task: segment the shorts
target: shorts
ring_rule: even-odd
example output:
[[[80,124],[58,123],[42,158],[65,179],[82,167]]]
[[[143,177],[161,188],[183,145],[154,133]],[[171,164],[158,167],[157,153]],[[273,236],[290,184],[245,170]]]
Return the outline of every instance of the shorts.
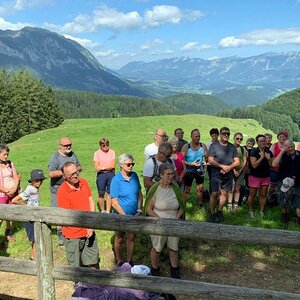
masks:
[[[212,192],[218,192],[221,190],[223,190],[227,192],[232,192],[233,190],[234,182],[233,178],[227,177],[222,178],[214,176],[212,176],[211,179],[211,188]]]
[[[150,235],[153,248],[157,251],[155,252],[161,252],[164,247],[167,241],[167,247],[172,250],[174,251],[178,251],[179,237],[162,236],[152,235]]]
[[[57,194],[52,192],[51,193],[51,207],[58,207],[57,200]]]
[[[269,186],[270,184],[270,177],[262,178],[257,177],[250,175],[249,174],[248,181],[248,186],[251,188],[258,188],[262,186]]]
[[[109,195],[110,193],[110,187],[112,179],[115,175],[115,173],[113,172],[98,172],[96,180],[97,190],[98,188],[98,194],[99,196],[103,196],[105,193],[106,191]]]
[[[84,237],[82,238],[64,238],[64,242],[66,253],[67,259],[70,266],[75,267],[94,265],[99,264],[99,249],[96,235],[94,232],[93,236],[88,239]]]
[[[34,235],[34,222],[27,222],[23,223],[23,225],[26,231],[27,236],[29,241],[33,243],[35,242]]]
[[[6,194],[5,196],[1,196],[0,199],[0,204],[9,204],[10,198],[10,196],[9,198]]]
[[[234,177],[234,181],[236,185],[242,185],[244,183],[244,179],[245,175],[244,170],[238,177]]]
[[[192,183],[195,178],[195,180],[197,185],[202,184],[203,184],[204,180],[204,176],[200,176],[199,172],[195,171],[187,171],[184,177],[184,182],[185,186],[190,187],[192,186]]]
[[[278,183],[276,182],[280,181],[279,173],[273,170],[270,170],[270,182],[273,183]]]

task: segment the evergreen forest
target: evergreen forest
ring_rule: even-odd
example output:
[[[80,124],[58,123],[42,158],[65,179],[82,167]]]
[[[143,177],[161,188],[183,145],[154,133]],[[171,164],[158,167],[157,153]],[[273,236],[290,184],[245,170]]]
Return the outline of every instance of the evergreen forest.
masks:
[[[0,143],[9,143],[19,139],[23,136],[44,129],[56,127],[62,123],[64,119],[62,114],[60,111],[55,99],[54,93],[51,87],[46,85],[40,80],[31,75],[27,70],[21,70],[14,73],[4,70],[0,70],[0,100],[1,104],[0,119]]]

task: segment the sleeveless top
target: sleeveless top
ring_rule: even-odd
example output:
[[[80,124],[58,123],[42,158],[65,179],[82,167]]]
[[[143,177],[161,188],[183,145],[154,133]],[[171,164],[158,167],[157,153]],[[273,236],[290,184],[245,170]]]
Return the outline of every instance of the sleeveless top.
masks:
[[[203,163],[204,149],[202,146],[202,143],[200,143],[200,147],[198,150],[194,150],[189,143],[188,146],[188,150],[185,156],[185,161],[189,163],[196,162],[194,161],[199,161],[199,164],[201,164]],[[190,166],[186,166],[187,171],[192,171],[197,169],[199,167]]]

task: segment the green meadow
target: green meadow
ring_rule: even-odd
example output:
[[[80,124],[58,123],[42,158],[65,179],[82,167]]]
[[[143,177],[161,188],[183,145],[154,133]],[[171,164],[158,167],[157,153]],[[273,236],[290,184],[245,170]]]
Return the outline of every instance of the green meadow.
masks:
[[[92,188],[95,202],[97,198],[97,194],[95,181],[96,175],[93,166],[93,156],[95,151],[99,149],[98,143],[100,138],[105,137],[110,140],[110,148],[116,151],[117,156],[125,152],[130,153],[134,156],[136,165],[134,169],[140,177],[142,185],[142,171],[144,160],[143,152],[145,145],[153,142],[153,134],[156,128],[164,128],[169,136],[172,136],[175,128],[180,127],[185,131],[185,139],[189,140],[190,131],[195,128],[199,128],[201,132],[201,141],[205,143],[209,141],[209,130],[213,127],[219,128],[225,126],[229,127],[232,133],[241,132],[244,136],[244,141],[250,137],[254,137],[260,133],[271,132],[267,129],[263,128],[254,120],[229,119],[203,115],[195,115],[173,116],[166,116],[131,118],[85,119],[65,120],[59,127],[42,131],[28,135],[9,145],[11,150],[10,157],[17,169],[22,175],[21,187],[25,189],[29,176],[30,170],[37,168],[43,169],[47,178],[47,167],[49,158],[58,149],[58,141],[60,137],[67,136],[71,138],[73,143],[73,149],[81,162],[83,169],[81,176],[88,180]],[[180,259],[184,278],[184,274],[191,274],[195,272],[200,276],[203,270],[211,268],[226,267],[232,265],[236,257],[242,257],[248,255],[255,260],[257,255],[266,263],[278,265],[290,263],[299,265],[299,257],[296,250],[271,247],[248,246],[231,243],[221,243],[217,241],[205,241],[181,240]],[[282,229],[279,208],[268,208],[266,212],[266,218],[262,220],[256,216],[253,220],[247,219],[247,207],[243,206],[237,213],[231,214],[225,210],[225,224],[229,224]],[[1,248],[0,253],[2,255],[27,259],[30,255],[30,245],[21,224],[15,223],[15,234],[17,241]],[[112,269],[114,265],[111,244],[112,232],[99,230],[98,234],[101,256],[101,268]],[[148,236],[138,235],[137,240],[134,261],[149,265],[149,254],[151,246]],[[202,221],[207,221],[208,210],[197,210],[195,189],[193,189],[187,208],[187,220]],[[50,206],[49,179],[46,179],[41,188],[41,206]],[[56,262],[65,263],[64,248],[57,246],[55,233],[53,239],[54,255]],[[289,230],[299,230],[291,220]],[[168,267],[167,260],[162,263],[167,271]],[[3,240],[4,223],[0,232]],[[202,266],[199,271],[199,261]],[[204,184],[207,186],[207,179]]]

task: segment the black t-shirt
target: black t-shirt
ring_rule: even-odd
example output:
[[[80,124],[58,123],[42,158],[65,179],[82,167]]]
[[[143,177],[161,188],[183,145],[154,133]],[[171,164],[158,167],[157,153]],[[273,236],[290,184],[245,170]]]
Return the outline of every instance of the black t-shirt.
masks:
[[[280,161],[279,166],[279,175],[281,180],[282,180],[287,177],[296,177],[295,180],[295,186],[300,186],[300,152],[295,150],[295,154],[296,155],[292,156],[286,153],[283,154]]]
[[[264,157],[259,165],[255,168],[254,169],[251,163],[251,157],[255,157],[257,160],[261,157],[259,152],[260,152],[258,148],[255,148],[251,150],[250,155],[250,175],[260,178],[265,178],[270,177],[270,167],[268,159]],[[273,154],[269,149],[265,148],[264,151],[266,153],[270,154],[270,158],[273,158]]]

